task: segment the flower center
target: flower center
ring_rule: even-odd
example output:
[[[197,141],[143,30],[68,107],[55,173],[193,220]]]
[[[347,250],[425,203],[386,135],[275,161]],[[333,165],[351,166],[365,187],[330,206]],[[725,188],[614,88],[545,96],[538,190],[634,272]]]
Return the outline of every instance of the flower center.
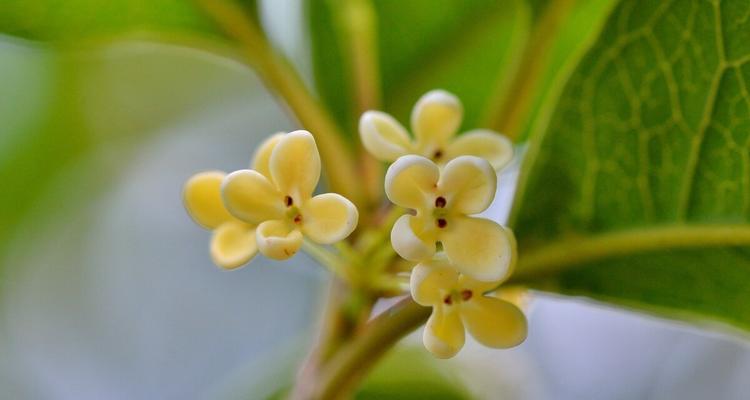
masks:
[[[455,290],[452,291],[443,298],[443,303],[446,305],[452,305],[455,303],[459,303],[469,301],[473,296],[473,291],[468,289],[464,289],[459,291]]]
[[[447,201],[445,197],[439,195],[435,200],[434,204],[435,208],[433,210],[433,216],[435,219],[436,226],[441,229],[447,227],[447,222],[446,218],[447,212],[445,209],[447,205]]]
[[[441,159],[443,156],[443,151],[440,149],[436,149],[433,154],[432,157],[432,159],[436,161]]]

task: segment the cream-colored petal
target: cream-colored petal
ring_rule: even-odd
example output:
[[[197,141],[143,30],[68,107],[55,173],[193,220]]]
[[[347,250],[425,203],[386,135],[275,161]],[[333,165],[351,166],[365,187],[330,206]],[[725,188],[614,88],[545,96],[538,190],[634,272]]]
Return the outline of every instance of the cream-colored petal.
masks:
[[[465,334],[462,322],[456,306],[445,306],[442,305],[433,307],[433,311],[425,326],[423,334],[423,342],[426,348],[438,358],[451,358],[463,347],[465,340]]]
[[[257,149],[253,157],[251,168],[256,171],[267,177],[269,180],[272,179],[270,171],[270,160],[272,152],[276,145],[286,134],[282,132],[279,132],[266,139]]]
[[[438,183],[438,192],[444,195],[447,200],[447,206],[451,212],[468,215],[480,213],[490,205],[496,193],[497,179],[495,171],[487,161],[481,158],[473,156],[461,156],[452,160],[445,165]]]
[[[412,270],[410,281],[411,294],[415,302],[424,306],[428,306],[439,305],[455,286],[458,280],[458,273],[447,265],[437,261],[427,261],[419,264]]]
[[[457,97],[450,93],[443,90],[433,90],[422,96],[417,102],[412,111],[411,120],[412,128],[417,141],[420,148],[425,148],[429,146],[443,146],[448,142],[451,137],[455,135],[461,123],[463,116],[463,108],[461,103]]]
[[[488,161],[495,170],[499,170],[510,162],[513,157],[513,144],[507,137],[501,134],[490,130],[479,129],[467,132],[461,135],[446,147],[446,159],[452,159],[464,155],[470,155],[480,157]]]
[[[388,168],[385,179],[385,192],[390,201],[400,206],[417,210],[424,209],[434,196],[435,189],[440,176],[439,168],[431,161],[423,157],[415,155],[406,155],[398,159]]]
[[[367,111],[361,117],[359,123],[359,130],[362,143],[365,148],[376,158],[382,161],[393,162],[399,157],[408,154],[412,147],[411,140],[405,128],[394,118],[388,114],[377,111]]]
[[[334,193],[328,193],[315,196],[303,204],[302,211],[303,218],[302,223],[302,233],[313,241],[322,244],[331,244],[342,240],[351,234],[357,225],[358,219],[358,212],[356,206],[350,201],[341,195]]]
[[[185,208],[196,223],[207,229],[213,229],[225,222],[234,219],[225,208],[222,201],[220,188],[223,180],[226,174],[220,171],[208,171],[194,175],[185,183],[183,191],[183,200]]]
[[[439,239],[442,243],[446,255],[453,266],[461,272],[476,280],[491,282],[504,280],[511,272],[516,259],[515,241],[512,233],[493,221],[487,219],[468,217],[453,217],[448,220],[447,225],[441,233]]]
[[[253,170],[240,170],[230,173],[224,180],[221,191],[224,203],[231,214],[244,221],[256,225],[264,221],[283,217],[285,208],[283,196],[266,177]]]
[[[256,238],[259,251],[266,257],[278,260],[284,260],[290,258],[299,250],[303,242],[303,236],[300,230],[284,221],[280,220],[272,220],[261,223],[256,230]]]
[[[256,254],[258,250],[256,243],[255,227],[240,221],[236,220],[224,223],[214,230],[210,246],[210,251],[212,259],[216,265],[225,269],[235,269],[249,262]]]
[[[423,224],[418,217],[410,215],[403,215],[397,220],[392,229],[391,234],[391,243],[393,248],[399,256],[407,260],[417,262],[429,259],[433,256],[436,250],[436,240],[431,234],[423,229]]]
[[[291,196],[294,200],[300,204],[305,200],[311,197],[320,177],[321,167],[321,162],[319,154],[314,138],[308,131],[298,130],[287,134],[279,140],[271,154],[270,163],[270,171],[274,182],[280,191],[285,195]]]
[[[483,294],[489,291],[497,289],[501,284],[504,280],[494,281],[481,281],[473,279],[471,277],[462,274],[458,280],[457,287],[464,289],[468,289],[475,293],[479,294]]]
[[[479,342],[488,347],[497,348],[507,348],[515,346],[523,342],[527,335],[527,321],[522,311],[514,305],[508,302],[495,298],[483,296],[478,296],[462,303],[460,313],[463,321],[470,334]]]

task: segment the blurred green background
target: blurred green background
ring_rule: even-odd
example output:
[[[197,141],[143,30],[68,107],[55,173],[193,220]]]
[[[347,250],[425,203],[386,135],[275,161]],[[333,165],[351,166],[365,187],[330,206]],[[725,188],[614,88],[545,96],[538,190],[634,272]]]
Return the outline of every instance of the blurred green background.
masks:
[[[213,267],[206,251],[208,234],[194,226],[181,207],[180,190],[187,177],[203,169],[233,170],[246,166],[255,146],[270,133],[297,128],[250,69],[213,47],[217,31],[178,0],[111,2],[111,18],[95,18],[84,11],[97,2],[26,2],[7,0],[0,12],[0,50],[0,297],[0,386],[5,399],[264,398],[284,389],[314,333],[314,322],[327,280],[320,268],[302,254],[285,264],[261,259],[231,274]],[[743,399],[750,390],[750,350],[742,340],[574,299],[538,295],[529,310],[530,337],[521,347],[508,351],[487,350],[471,342],[456,360],[435,362],[420,349],[418,331],[370,377],[358,398],[659,399]],[[382,72],[386,107],[402,120],[418,96],[437,82],[464,97],[469,127],[482,119],[480,103],[491,96],[486,76],[516,65],[523,32],[537,20],[537,2],[445,2],[443,12],[418,14],[434,3],[424,0],[399,9],[399,2],[383,2],[390,19],[381,20],[385,44],[378,55],[389,62]],[[313,80],[313,76],[341,76],[338,47],[319,51],[336,23],[322,24],[308,34],[308,18],[326,18],[335,1],[261,1],[260,17],[272,38],[332,109],[347,133],[354,131],[346,79]],[[531,115],[518,124],[523,137],[533,130],[546,98],[555,94],[558,82],[601,24],[612,4],[585,0],[571,11],[572,27],[556,37]],[[507,194],[492,209],[498,219],[507,215],[511,200]],[[178,27],[178,33],[154,37],[149,28]],[[205,32],[208,41],[189,42],[186,32]],[[425,40],[400,41],[406,31]],[[512,184],[518,171],[510,170],[502,178]],[[480,14],[492,23],[471,25]],[[95,40],[86,38],[92,31],[103,35]]]

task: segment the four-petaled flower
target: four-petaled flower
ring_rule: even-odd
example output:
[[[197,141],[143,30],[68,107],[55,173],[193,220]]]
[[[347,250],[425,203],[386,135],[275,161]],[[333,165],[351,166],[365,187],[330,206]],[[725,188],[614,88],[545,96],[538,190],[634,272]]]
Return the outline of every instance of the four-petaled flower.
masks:
[[[400,256],[408,260],[418,262],[431,259],[437,251],[437,242],[441,243],[446,257],[457,270],[477,280],[486,281],[499,281],[507,275],[515,259],[516,246],[513,234],[494,221],[470,216],[485,210],[494,199],[497,181],[495,172],[486,160],[473,156],[460,156],[447,163],[442,170],[429,159],[415,155],[408,155],[400,158],[390,166],[386,174],[385,185],[386,195],[396,205],[415,210],[417,215],[403,215],[396,221],[391,232],[391,242],[394,249]]]
[[[426,348],[438,357],[447,358],[454,356],[464,345],[465,337],[464,326],[476,340],[486,346],[494,348],[509,348],[519,344],[526,339],[527,325],[523,312],[511,303],[494,297],[485,296],[484,293],[497,287],[500,282],[479,282],[459,273],[443,260],[434,260],[419,264],[413,269],[410,282],[412,297],[420,305],[433,307],[432,313],[423,330],[423,341]]]
[[[225,207],[221,197],[220,187],[227,173],[220,171],[206,171],[192,176],[185,184],[183,194],[184,204],[188,212],[195,222],[205,228],[213,231],[210,247],[210,252],[213,262],[220,267],[227,269],[235,269],[247,263],[257,254],[256,235],[256,225],[244,222],[232,216]],[[261,145],[253,158],[252,168],[268,176],[268,164],[272,150],[283,134],[279,133],[272,136],[266,140]]]
[[[221,190],[223,199],[229,213],[241,221],[256,226],[256,240],[259,251],[267,257],[280,260],[287,259],[296,253],[302,245],[304,236],[319,244],[331,244],[346,238],[357,225],[358,213],[354,204],[339,194],[329,193],[311,196],[320,178],[321,162],[314,138],[309,132],[300,130],[283,135],[278,141],[268,157],[268,174],[253,170],[234,171],[225,178]]]
[[[463,115],[462,105],[456,96],[442,90],[433,90],[422,96],[412,110],[411,123],[414,139],[412,140],[404,127],[390,115],[379,111],[367,111],[360,118],[359,129],[362,142],[368,151],[378,159],[382,161],[392,162],[402,156],[409,154],[421,155],[432,160],[441,166],[460,155],[471,155],[480,157],[489,161],[493,168],[500,169],[512,159],[513,149],[511,141],[503,135],[493,131],[482,129],[473,130],[456,137]]]

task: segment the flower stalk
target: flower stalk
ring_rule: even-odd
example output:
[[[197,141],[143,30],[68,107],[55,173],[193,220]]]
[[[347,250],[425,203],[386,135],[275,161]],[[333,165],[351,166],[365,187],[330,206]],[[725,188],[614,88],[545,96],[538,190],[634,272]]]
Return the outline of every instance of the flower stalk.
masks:
[[[315,98],[286,58],[277,52],[269,42],[256,22],[237,4],[232,0],[195,0],[229,37],[236,41],[249,64],[255,69],[269,89],[281,97],[301,125],[315,134],[325,168],[327,181],[331,190],[348,198],[358,205],[364,204],[364,193],[356,175],[357,167],[348,145],[344,142],[342,134],[328,112]]]

